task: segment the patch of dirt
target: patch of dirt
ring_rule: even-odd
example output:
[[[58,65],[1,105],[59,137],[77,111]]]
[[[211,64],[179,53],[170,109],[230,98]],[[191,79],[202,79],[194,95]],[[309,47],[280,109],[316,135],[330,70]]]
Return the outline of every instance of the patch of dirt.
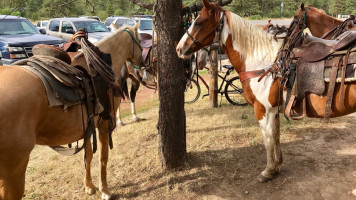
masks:
[[[325,200],[342,199],[356,199],[351,192],[356,186],[356,131],[355,114],[333,119],[330,124],[325,124],[319,119],[306,119],[289,123],[281,116],[281,146],[284,158],[284,162],[279,175],[271,181],[266,183],[257,183],[256,178],[266,165],[266,154],[258,124],[254,117],[252,106],[238,107],[232,106],[223,98],[220,108],[210,109],[207,97],[190,105],[186,105],[187,121],[187,147],[188,159],[184,168],[174,172],[167,172],[162,170],[158,154],[158,140],[156,127],[158,116],[158,107],[139,113],[139,117],[147,119],[136,123],[130,123],[123,127],[118,128],[113,135],[114,147],[110,152],[108,167],[108,181],[109,189],[113,194],[113,199],[207,199],[272,199],[321,199]],[[84,171],[83,154],[70,157],[62,157],[47,147],[37,146],[33,152],[27,169],[25,199],[100,199],[100,192],[90,195],[85,194],[82,182]],[[93,158],[92,171],[94,185],[99,186],[98,152]],[[144,102],[148,95],[155,95],[153,91],[144,89],[138,93],[137,102]],[[123,119],[128,122],[129,117]]]

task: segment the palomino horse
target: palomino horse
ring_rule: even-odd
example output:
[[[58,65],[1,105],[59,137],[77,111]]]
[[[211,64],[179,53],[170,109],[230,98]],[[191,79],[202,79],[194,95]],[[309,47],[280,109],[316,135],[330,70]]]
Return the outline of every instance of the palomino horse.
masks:
[[[133,121],[137,121],[141,120],[137,117],[136,113],[135,100],[136,94],[140,86],[140,82],[136,76],[135,78],[135,74],[134,71],[135,71],[132,66],[129,62],[125,62],[121,70],[119,77],[118,75],[118,80],[120,84],[123,88],[123,90],[126,96],[130,99],[131,103],[131,111]],[[116,125],[121,126],[125,125],[122,120],[120,109],[121,102],[120,98],[120,102],[116,115],[117,120]],[[112,28],[110,29],[115,31],[120,30],[120,27],[112,23],[110,26]],[[131,81],[130,94],[128,94],[128,89],[127,80],[129,77]]]
[[[297,12],[295,16],[296,16],[305,23],[305,24],[309,29],[312,35],[316,37],[328,39],[332,38],[337,31],[336,27],[337,28],[342,25],[346,26],[340,28],[344,28],[347,30],[356,30],[356,26],[351,22],[343,25],[344,21],[337,19],[326,14],[325,11],[319,9],[314,7],[310,6],[305,7],[303,2]]]
[[[83,132],[87,125],[86,110],[84,107],[84,120],[82,117],[82,105],[76,105],[69,108],[64,112],[62,107],[58,106],[53,107],[49,107],[45,89],[39,78],[31,72],[23,68],[12,66],[0,66],[0,93],[2,94],[0,100],[0,117],[1,115],[0,125],[0,199],[21,199],[24,193],[26,168],[28,163],[30,154],[35,144],[52,146],[68,144],[74,142],[83,138]],[[130,59],[138,65],[142,62],[141,52],[139,48],[133,51],[132,46],[136,45],[134,41],[139,41],[137,30],[138,26],[133,28],[126,28],[127,31],[118,32],[100,43],[101,50],[107,53],[111,53],[113,63],[119,63],[119,67],[114,64],[113,70],[117,77],[124,61]],[[110,195],[107,184],[106,175],[106,169],[108,158],[109,135],[105,132],[99,131],[99,142],[101,178],[99,188],[102,193],[102,198],[109,199]],[[90,163],[93,156],[91,145],[88,143],[85,149],[87,155],[86,164],[86,175],[84,179],[85,187],[86,192],[91,193],[95,192],[95,187],[92,183],[90,172]],[[100,123],[99,130],[108,130],[108,122]],[[83,55],[82,57],[74,58],[73,63],[80,63],[85,62],[75,59],[83,59]],[[115,98],[116,102],[113,105],[118,106],[118,98]],[[112,44],[120,44],[115,46]]]
[[[244,93],[244,97],[249,104],[253,106],[256,118],[259,122],[263,137],[267,155],[267,165],[264,171],[258,176],[258,181],[263,182],[268,181],[279,172],[279,167],[282,163],[282,155],[280,147],[280,139],[278,106],[282,103],[281,86],[280,84],[281,78],[277,77],[273,77],[271,73],[265,73],[274,62],[283,41],[276,41],[273,36],[261,30],[245,21],[239,16],[231,12],[222,9],[215,4],[203,0],[204,5],[200,15],[180,41],[176,49],[179,57],[187,57],[201,48],[212,43],[216,37],[223,46],[226,53],[235,69],[239,74],[241,80]],[[356,111],[356,85],[352,83],[346,83],[343,92],[345,101],[344,106],[340,107],[338,103],[333,103],[332,108],[331,117],[335,117],[345,115]],[[327,90],[320,96],[314,94],[306,93],[306,115],[309,117],[324,117]],[[340,94],[340,84],[336,84],[333,102],[336,102]],[[266,75],[262,78],[259,78],[262,74]]]
[[[112,67],[116,77],[119,77],[125,62],[129,61],[134,64],[139,66],[143,66],[144,62],[142,58],[142,49],[140,45],[140,41],[141,39],[138,30],[140,22],[133,27],[129,26],[124,26],[111,35],[104,38],[95,44],[102,52],[107,53],[112,55]],[[103,199],[109,199],[111,196],[108,189],[106,178],[106,170],[108,158],[108,141],[105,137],[105,142],[103,142],[102,149],[100,156],[100,162],[101,178],[99,186],[99,190],[101,191]],[[87,145],[85,149],[86,156],[86,172],[84,180],[85,188],[86,193],[90,194],[94,194],[96,189],[92,182],[91,175],[91,171],[90,164],[92,160],[93,156],[91,145]],[[120,98],[115,98],[114,102],[116,111],[118,109],[120,102]],[[104,133],[103,136],[105,136],[108,134]],[[100,139],[100,133],[99,135],[99,141]]]

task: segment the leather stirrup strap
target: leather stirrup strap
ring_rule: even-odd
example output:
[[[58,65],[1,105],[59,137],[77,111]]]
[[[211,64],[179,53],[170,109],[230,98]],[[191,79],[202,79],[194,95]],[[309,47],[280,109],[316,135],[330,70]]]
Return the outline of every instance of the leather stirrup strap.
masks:
[[[341,62],[341,58],[335,58],[333,61],[332,71],[331,73],[329,85],[328,90],[326,103],[324,117],[325,122],[329,122],[330,117],[331,113],[331,109],[333,97],[335,86],[336,82],[337,74],[338,69]]]
[[[344,101],[343,103],[344,97],[343,99],[344,93],[344,87],[346,74],[346,70],[348,62],[348,60],[350,53],[350,48],[346,54],[343,59],[343,63],[341,77],[341,83],[339,99],[339,106],[341,109],[344,105]]]

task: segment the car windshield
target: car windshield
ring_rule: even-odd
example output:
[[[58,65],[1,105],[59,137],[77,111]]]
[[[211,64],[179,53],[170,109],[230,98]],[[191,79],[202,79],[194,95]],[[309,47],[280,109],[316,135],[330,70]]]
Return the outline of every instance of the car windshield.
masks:
[[[1,21],[0,22],[0,35],[8,35],[27,34],[38,34],[39,32],[32,23],[25,19],[5,19]]]
[[[143,30],[152,30],[152,25],[153,27],[152,20],[141,20],[140,24],[140,28],[138,29]],[[136,20],[137,23],[139,20]]]
[[[73,22],[73,23],[77,30],[84,28],[86,28],[88,32],[88,33],[99,32],[110,32],[109,29],[104,26],[101,22],[95,21],[81,21],[77,22]]]

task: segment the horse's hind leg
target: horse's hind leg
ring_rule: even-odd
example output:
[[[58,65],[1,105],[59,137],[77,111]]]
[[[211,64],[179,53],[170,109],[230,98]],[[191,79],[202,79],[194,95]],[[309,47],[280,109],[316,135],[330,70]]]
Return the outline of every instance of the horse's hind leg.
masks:
[[[96,189],[92,182],[91,171],[91,163],[93,156],[92,146],[90,140],[87,144],[87,145],[84,150],[85,152],[85,163],[86,169],[85,176],[84,180],[85,190],[86,193],[91,195],[94,194]]]
[[[107,133],[103,133],[99,131],[99,150],[100,156],[100,176],[101,174],[99,189],[101,191],[102,195],[102,199],[108,200],[109,198],[110,200],[111,195],[108,190],[107,179],[107,167],[109,152],[108,153],[109,134]],[[102,128],[105,128],[102,130],[108,130],[107,127],[107,122],[106,122],[101,123],[106,125]]]
[[[28,156],[24,159],[13,162],[13,160],[4,160],[0,159],[0,199],[9,200],[18,200],[22,199],[24,193],[25,183],[25,174],[27,166],[29,160],[29,156]]]
[[[275,146],[274,151],[275,161],[277,165],[277,172],[279,172],[279,168],[278,168],[283,162],[283,158],[280,145],[280,120],[278,112],[275,117],[275,124],[276,128],[275,135]]]
[[[263,137],[267,155],[267,165],[265,169],[258,177],[258,181],[261,182],[266,182],[272,179],[273,175],[274,175],[278,172],[277,167],[278,165],[276,161],[277,154],[279,159],[281,159],[280,154],[281,156],[280,151],[279,144],[277,145],[276,146],[276,141],[279,140],[279,134],[276,132],[280,130],[276,126],[279,125],[279,118],[275,116],[278,115],[278,109],[277,107],[273,107],[266,111],[265,116],[261,119],[259,121]],[[256,113],[256,109],[257,105],[255,108]],[[278,147],[279,149],[275,148]],[[258,107],[257,110],[259,110]]]
[[[131,102],[131,109],[132,117],[134,121],[138,121],[141,120],[137,117],[136,113],[135,104],[135,100],[136,94],[139,88],[140,84],[140,82],[134,78],[134,77],[130,75],[131,76],[129,76],[132,81],[131,82],[130,98]]]

